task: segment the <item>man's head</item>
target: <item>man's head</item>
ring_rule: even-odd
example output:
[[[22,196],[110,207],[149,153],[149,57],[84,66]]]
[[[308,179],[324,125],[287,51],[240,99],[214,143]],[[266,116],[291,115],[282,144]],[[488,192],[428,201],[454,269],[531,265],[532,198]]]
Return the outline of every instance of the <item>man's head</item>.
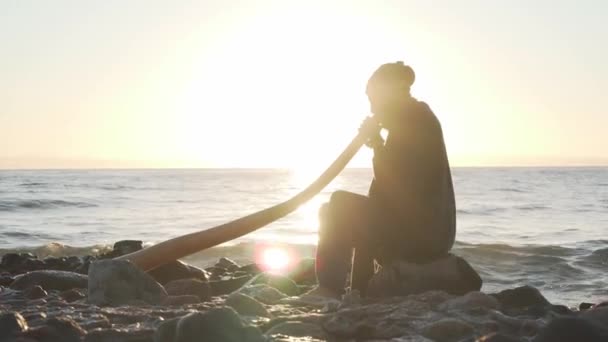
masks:
[[[368,81],[366,89],[366,93],[370,102],[372,112],[381,119],[386,116],[399,112],[411,98],[410,89],[415,79],[415,74],[412,68],[406,65],[403,62],[399,61],[394,63],[389,63],[381,65],[372,75]]]

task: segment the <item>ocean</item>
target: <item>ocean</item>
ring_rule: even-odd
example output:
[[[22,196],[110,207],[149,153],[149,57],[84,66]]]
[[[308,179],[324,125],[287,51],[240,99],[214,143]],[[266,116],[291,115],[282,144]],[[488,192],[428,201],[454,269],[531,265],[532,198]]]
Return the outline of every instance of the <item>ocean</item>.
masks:
[[[151,244],[183,234],[215,226],[286,200],[315,178],[317,174],[270,169],[206,169],[172,170],[0,170],[0,255],[10,251],[30,251],[42,257],[50,255],[82,255],[105,250],[117,240],[136,239]],[[581,302],[597,302],[608,298],[608,168],[453,168],[453,175],[456,194],[458,230],[454,253],[466,258],[484,279],[484,291],[491,292],[526,284],[539,288],[550,301],[574,306]],[[261,248],[281,247],[294,259],[313,256],[316,240],[317,210],[333,191],[340,189],[365,194],[372,177],[370,169],[347,169],[320,194],[296,212],[262,229],[225,245],[188,257],[186,261],[199,266],[207,266],[219,256],[227,256],[241,262],[253,261]]]

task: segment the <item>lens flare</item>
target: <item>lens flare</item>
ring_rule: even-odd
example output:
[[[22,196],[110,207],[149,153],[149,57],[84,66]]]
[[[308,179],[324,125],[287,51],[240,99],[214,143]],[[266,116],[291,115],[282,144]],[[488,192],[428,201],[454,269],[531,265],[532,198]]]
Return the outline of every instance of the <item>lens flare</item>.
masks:
[[[290,258],[288,253],[284,250],[279,248],[267,248],[262,252],[262,256],[261,261],[265,269],[271,272],[279,272],[284,271],[290,262]]]

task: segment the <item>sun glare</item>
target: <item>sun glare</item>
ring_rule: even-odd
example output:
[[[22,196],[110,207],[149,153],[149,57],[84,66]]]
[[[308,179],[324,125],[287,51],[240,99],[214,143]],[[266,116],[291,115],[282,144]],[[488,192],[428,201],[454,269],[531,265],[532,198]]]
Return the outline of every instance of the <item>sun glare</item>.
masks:
[[[290,262],[290,258],[288,254],[285,250],[278,248],[269,248],[264,250],[262,254],[262,264],[268,271],[273,272],[277,272],[284,271]]]

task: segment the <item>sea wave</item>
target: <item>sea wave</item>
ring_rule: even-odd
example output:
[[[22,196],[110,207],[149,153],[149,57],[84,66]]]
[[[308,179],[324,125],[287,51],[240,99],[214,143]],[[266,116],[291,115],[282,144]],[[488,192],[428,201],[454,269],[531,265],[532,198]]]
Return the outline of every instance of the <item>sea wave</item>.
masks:
[[[0,200],[0,211],[11,211],[23,209],[52,209],[64,207],[75,207],[82,208],[90,207],[94,207],[98,206],[95,204],[84,202],[75,202],[62,200],[42,199],[36,200]]]

